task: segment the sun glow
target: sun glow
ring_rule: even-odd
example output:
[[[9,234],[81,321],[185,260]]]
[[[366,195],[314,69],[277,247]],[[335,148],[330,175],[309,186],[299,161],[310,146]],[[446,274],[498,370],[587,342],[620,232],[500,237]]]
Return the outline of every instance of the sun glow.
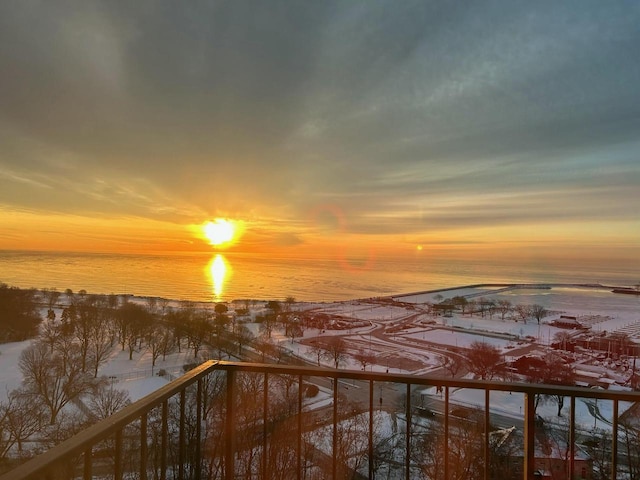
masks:
[[[236,228],[235,223],[229,220],[219,218],[214,221],[205,223],[202,228],[203,228],[204,235],[211,245],[217,246],[230,243],[236,238]]]

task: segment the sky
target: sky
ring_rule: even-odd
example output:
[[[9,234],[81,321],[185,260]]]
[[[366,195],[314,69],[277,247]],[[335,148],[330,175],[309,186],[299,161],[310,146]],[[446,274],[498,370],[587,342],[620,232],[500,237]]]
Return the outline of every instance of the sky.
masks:
[[[346,248],[362,253],[492,255],[565,254],[640,258],[640,87],[640,3],[633,1],[371,1],[351,2],[265,1],[44,1],[0,2],[0,249],[130,252],[189,252],[211,249],[198,226],[217,218],[234,220],[243,232],[227,249],[257,253],[316,254]]]

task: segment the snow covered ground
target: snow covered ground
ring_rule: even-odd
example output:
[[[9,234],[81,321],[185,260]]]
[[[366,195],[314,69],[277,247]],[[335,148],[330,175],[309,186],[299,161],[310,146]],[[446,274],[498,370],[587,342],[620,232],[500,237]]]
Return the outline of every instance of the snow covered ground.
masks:
[[[560,329],[548,324],[562,314],[575,316],[590,324],[593,332],[626,332],[632,341],[640,343],[640,297],[613,294],[609,291],[591,288],[512,289],[492,288],[449,290],[440,293],[395,297],[399,301],[411,303],[413,307],[376,299],[325,304],[295,304],[296,311],[306,315],[322,314],[359,322],[358,326],[338,330],[309,328],[293,342],[280,331],[274,330],[273,340],[296,356],[302,357],[315,364],[318,358],[312,352],[310,340],[339,335],[345,340],[348,354],[341,363],[341,368],[361,370],[362,366],[354,357],[355,352],[370,351],[376,359],[365,369],[380,372],[384,371],[420,374],[428,373],[438,368],[438,358],[443,348],[466,348],[475,340],[490,343],[501,349],[506,356],[516,356],[524,349],[543,351]],[[113,378],[119,388],[127,389],[132,400],[136,400],[158,388],[182,373],[184,365],[195,361],[189,352],[170,354],[165,361],[160,358],[152,374],[151,355],[147,352],[134,353],[134,360],[128,360],[128,354],[115,347],[112,356],[99,373]],[[525,323],[511,319],[501,320],[497,313],[492,318],[457,314],[451,317],[435,316],[426,313],[425,301],[433,301],[437,294],[445,298],[465,295],[477,299],[507,300],[514,304],[540,304],[553,313],[539,324],[533,319]],[[0,402],[6,398],[7,393],[20,385],[19,355],[30,342],[0,344]],[[492,405],[518,416],[523,403],[516,394],[503,397],[496,393]],[[589,365],[594,377],[606,376],[615,379],[616,365]],[[585,425],[595,421],[584,402],[577,402],[577,416]],[[467,390],[455,394],[453,400],[462,403],[474,403],[476,393]],[[545,415],[555,416],[555,406],[541,406]],[[602,402],[598,409],[607,417],[610,402]],[[247,327],[257,336],[260,328],[257,323],[246,323]],[[161,377],[156,374],[162,368],[170,375]],[[320,395],[318,401],[327,402],[326,396]],[[329,360],[323,359],[321,363],[331,367]],[[260,303],[253,308],[262,309],[264,304]]]
[[[133,360],[128,360],[128,352],[123,352],[116,345],[108,362],[100,370],[98,374],[113,378],[119,388],[128,390],[132,402],[159,388],[170,381],[170,376],[162,377],[156,374],[161,369],[165,369],[168,373],[173,374],[175,378],[183,373],[182,365],[194,361],[186,353],[169,355],[165,361],[159,358],[153,373],[151,363],[151,355],[147,353],[135,355]],[[0,401],[6,400],[7,394],[20,386],[22,377],[18,365],[19,358],[22,351],[30,345],[31,341],[0,344]]]

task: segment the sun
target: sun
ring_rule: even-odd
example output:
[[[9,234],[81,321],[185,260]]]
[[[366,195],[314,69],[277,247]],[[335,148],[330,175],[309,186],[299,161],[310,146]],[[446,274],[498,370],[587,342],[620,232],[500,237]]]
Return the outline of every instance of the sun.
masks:
[[[236,235],[236,229],[233,221],[219,218],[211,222],[205,223],[202,227],[204,235],[211,245],[218,246],[232,242]]]

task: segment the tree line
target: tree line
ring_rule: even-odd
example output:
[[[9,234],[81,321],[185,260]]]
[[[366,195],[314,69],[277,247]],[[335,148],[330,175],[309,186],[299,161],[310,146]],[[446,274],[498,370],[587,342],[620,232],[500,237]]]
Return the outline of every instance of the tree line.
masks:
[[[20,341],[23,341],[33,337],[38,334],[38,326],[41,320],[38,310],[38,291],[34,289],[20,289],[16,287],[11,287],[4,283],[0,283],[0,343]]]
[[[446,300],[440,293],[434,297],[436,304],[445,305],[449,305],[461,311],[462,315],[469,315],[480,314],[483,318],[488,315],[491,320],[494,315],[499,315],[501,320],[510,319],[516,321],[521,321],[526,324],[528,320],[535,319],[539,325],[542,319],[550,313],[544,306],[537,304],[530,305],[526,304],[513,304],[508,300],[503,299],[497,300],[482,298],[469,300],[463,296],[456,296]]]
[[[26,290],[0,285],[0,323],[3,341],[20,341],[32,338],[32,343],[22,351],[18,363],[23,380],[19,388],[7,393],[6,400],[0,402],[0,463],[27,457],[42,447],[53,446],[101,418],[105,418],[129,403],[128,392],[115,388],[113,380],[99,375],[100,370],[116,349],[126,352],[130,361],[141,352],[151,355],[152,373],[159,359],[176,352],[188,351],[195,363],[199,362],[204,349],[217,351],[218,355],[235,353],[254,338],[250,331],[227,314],[227,306],[219,303],[213,310],[198,307],[194,302],[180,302],[176,305],[165,299],[150,298],[142,303],[130,301],[126,296],[89,294],[85,291]],[[47,312],[43,319],[40,310]]]

